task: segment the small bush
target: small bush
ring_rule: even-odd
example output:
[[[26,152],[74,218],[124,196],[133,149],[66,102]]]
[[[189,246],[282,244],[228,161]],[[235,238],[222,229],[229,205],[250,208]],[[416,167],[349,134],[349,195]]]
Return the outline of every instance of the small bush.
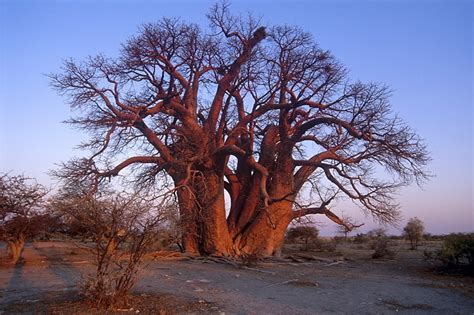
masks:
[[[339,236],[335,236],[334,235],[333,240],[336,244],[340,244],[346,242],[348,239],[345,237]]]
[[[386,238],[380,238],[374,242],[374,252],[372,256],[373,259],[386,258],[392,258],[395,256],[395,252],[389,248],[389,240]]]
[[[332,252],[336,251],[338,243],[334,240],[330,240],[330,241],[321,242],[321,243],[319,246],[321,251],[326,252]]]
[[[451,234],[445,237],[442,248],[433,254],[429,253],[424,254],[429,258],[433,257],[441,261],[444,267],[449,270],[456,269],[463,269],[468,271],[468,273],[474,274],[474,233],[464,234],[458,233],[456,234]]]
[[[367,233],[368,238],[372,240],[377,240],[381,238],[385,238],[387,237],[386,232],[386,230],[382,228],[379,228],[372,230]]]
[[[389,248],[390,242],[389,238],[386,233],[385,229],[380,228],[370,231],[367,235],[370,240],[370,248],[374,250],[372,257],[373,259],[386,258],[392,258],[395,256],[395,252]]]
[[[427,241],[429,241],[436,240],[435,236],[430,233],[424,233],[423,235],[423,239]]]
[[[51,202],[51,207],[68,222],[76,222],[77,226],[87,227],[95,246],[91,249],[94,254],[96,269],[94,273],[81,283],[81,291],[85,299],[91,304],[104,309],[111,309],[127,305],[129,295],[136,282],[145,261],[145,256],[148,252],[160,227],[164,217],[165,207],[163,202],[149,201],[138,193],[116,193],[111,191],[101,192],[95,195],[81,194],[71,194],[67,190],[57,195]]]

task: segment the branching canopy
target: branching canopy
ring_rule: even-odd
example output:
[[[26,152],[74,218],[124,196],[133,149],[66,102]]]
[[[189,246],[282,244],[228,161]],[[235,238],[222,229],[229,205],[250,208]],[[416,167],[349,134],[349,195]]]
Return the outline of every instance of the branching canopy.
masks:
[[[241,193],[248,193],[248,186],[257,181],[264,206],[286,198],[293,201],[306,184],[322,195],[328,188],[332,195],[305,208],[295,209],[295,217],[313,213],[330,213],[327,207],[336,194],[341,194],[357,202],[380,219],[390,222],[396,218],[397,208],[391,196],[398,187],[428,177],[424,167],[429,160],[425,145],[418,135],[391,111],[389,102],[390,90],[384,85],[351,81],[345,68],[326,50],[319,47],[310,34],[292,26],[263,27],[257,18],[242,19],[230,15],[226,4],[213,6],[208,16],[211,26],[209,31],[177,19],[163,19],[157,23],[144,25],[137,35],[123,45],[120,57],[113,59],[102,55],[91,57],[83,62],[65,60],[62,74],[51,74],[52,85],[61,93],[68,96],[71,104],[78,114],[70,123],[91,133],[91,138],[81,146],[91,151],[90,157],[69,161],[56,175],[97,181],[119,175],[129,168],[135,181],[141,185],[154,185],[166,176],[173,178],[175,186],[187,185],[195,172],[204,169],[213,169],[225,178],[225,186],[234,205]],[[292,190],[285,196],[275,187],[285,179],[277,172],[282,169],[290,173]],[[380,170],[386,170],[391,179],[381,180]]]

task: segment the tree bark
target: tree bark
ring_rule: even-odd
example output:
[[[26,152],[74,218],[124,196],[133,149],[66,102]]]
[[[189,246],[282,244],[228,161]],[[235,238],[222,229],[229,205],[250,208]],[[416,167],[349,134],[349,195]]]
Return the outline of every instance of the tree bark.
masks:
[[[259,256],[270,256],[279,255],[283,245],[286,229],[291,221],[292,205],[290,202],[278,202],[278,203],[271,205],[266,209],[260,209],[255,219],[246,231],[242,235],[240,238],[236,239],[236,246],[242,254],[255,254]]]
[[[229,256],[233,255],[233,248],[226,220],[224,193],[224,184],[223,177],[218,174],[213,170],[195,170],[194,174],[187,185],[182,187],[178,191],[178,197],[180,205],[182,236],[183,245],[185,252],[191,255],[208,255]]]
[[[12,263],[14,263],[14,264],[18,262],[21,256],[24,247],[25,241],[25,239],[20,237],[21,238],[6,242],[8,245],[9,257]]]

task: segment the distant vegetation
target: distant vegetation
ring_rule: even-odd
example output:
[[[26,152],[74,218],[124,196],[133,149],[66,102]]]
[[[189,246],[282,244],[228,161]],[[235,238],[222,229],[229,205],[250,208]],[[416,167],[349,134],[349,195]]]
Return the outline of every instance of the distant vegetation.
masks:
[[[474,276],[474,233],[469,233],[465,234],[461,233],[455,233],[439,237],[443,242],[441,249],[434,251],[425,251],[425,257],[429,259],[434,259],[440,261],[442,264],[442,270],[447,271],[457,271],[469,274]]]
[[[287,232],[286,238],[289,243],[298,243],[303,245],[301,249],[306,250],[316,245],[318,239],[319,231],[315,226],[303,225],[298,226],[290,227]]]
[[[419,241],[422,239],[424,232],[425,231],[423,222],[419,219],[415,217],[410,219],[407,224],[404,228],[404,234],[409,241],[410,241],[411,247],[412,250],[416,250],[418,246]]]

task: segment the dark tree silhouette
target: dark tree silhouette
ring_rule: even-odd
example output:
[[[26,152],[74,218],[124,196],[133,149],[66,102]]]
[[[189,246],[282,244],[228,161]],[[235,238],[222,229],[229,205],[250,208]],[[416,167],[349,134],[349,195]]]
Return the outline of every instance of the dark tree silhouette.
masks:
[[[231,16],[225,3],[211,8],[208,18],[212,26],[209,32],[176,19],[164,19],[157,23],[144,25],[138,34],[123,45],[120,57],[112,59],[99,55],[82,62],[66,61],[62,74],[51,75],[53,86],[69,97],[72,108],[81,113],[68,122],[89,132],[92,138],[82,146],[93,151],[89,157],[71,160],[56,174],[64,179],[81,178],[98,182],[122,174],[141,188],[165,185],[172,186],[178,196],[184,247],[187,252],[197,254],[238,255],[258,252],[268,256],[276,253],[282,245],[286,229],[293,219],[312,214],[323,214],[338,224],[342,221],[328,208],[336,195],[341,194],[359,203],[371,214],[383,221],[389,222],[396,219],[397,207],[391,196],[399,186],[427,177],[423,168],[429,159],[425,146],[416,134],[390,111],[388,88],[372,83],[351,82],[347,77],[347,71],[329,52],[318,47],[311,35],[296,27],[285,26],[263,27],[258,19]],[[312,192],[312,201],[304,205],[296,199],[303,190]],[[393,179],[385,181],[374,176],[384,169]],[[230,212],[226,214],[224,198],[225,190],[230,195]]]

